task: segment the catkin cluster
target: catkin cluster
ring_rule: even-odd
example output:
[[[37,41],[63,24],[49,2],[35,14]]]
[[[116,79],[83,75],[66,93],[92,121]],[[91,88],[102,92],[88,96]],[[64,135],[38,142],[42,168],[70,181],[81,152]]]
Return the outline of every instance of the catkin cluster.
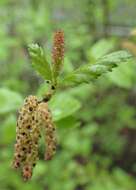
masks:
[[[31,178],[33,169],[38,159],[38,144],[40,136],[41,138],[41,133],[43,130],[45,140],[46,148],[45,159],[47,160],[51,159],[55,152],[56,146],[56,141],[55,126],[52,120],[51,113],[48,108],[48,104],[43,102],[38,102],[38,99],[34,96],[29,96],[29,97],[25,99],[24,105],[22,107],[19,112],[19,115],[17,123],[16,134],[16,140],[14,158],[13,163],[13,167],[16,168],[20,168],[22,169],[23,177],[26,181],[27,180]],[[44,128],[44,130],[41,129]]]

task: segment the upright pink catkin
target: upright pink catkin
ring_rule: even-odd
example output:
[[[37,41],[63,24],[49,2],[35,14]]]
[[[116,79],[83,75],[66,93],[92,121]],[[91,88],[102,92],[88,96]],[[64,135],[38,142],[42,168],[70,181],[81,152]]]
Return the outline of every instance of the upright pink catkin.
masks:
[[[59,29],[56,33],[55,31],[53,42],[52,58],[54,73],[55,77],[57,77],[61,69],[64,58],[64,32],[60,30]]]
[[[60,30],[60,31],[55,32],[54,36],[53,45],[53,49],[52,53],[53,61],[54,64],[58,62],[59,61],[63,61],[64,55],[64,32]]]

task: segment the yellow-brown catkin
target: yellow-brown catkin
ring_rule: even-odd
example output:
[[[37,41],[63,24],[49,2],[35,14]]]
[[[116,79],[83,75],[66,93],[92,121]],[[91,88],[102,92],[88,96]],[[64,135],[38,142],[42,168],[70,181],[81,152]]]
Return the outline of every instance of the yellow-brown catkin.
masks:
[[[56,137],[56,128],[52,120],[52,116],[50,111],[48,107],[48,104],[44,102],[43,102],[38,105],[38,109],[37,113],[38,113],[41,120],[41,125],[43,129],[44,127],[44,134],[46,135],[44,135],[46,147],[45,156],[45,160],[51,160],[54,155],[56,151],[56,146],[57,142]]]
[[[53,65],[55,77],[58,76],[59,73],[61,69],[62,64],[64,57],[64,32],[60,30],[58,31],[56,31],[54,35],[53,46],[52,55]]]
[[[38,158],[38,142],[40,135],[40,129],[38,126],[37,113],[38,101],[36,97],[30,95],[29,97],[25,99],[24,105],[22,107],[19,112],[19,115],[17,123],[16,134],[16,138],[15,151],[13,164],[14,168],[18,168],[21,167],[23,171],[23,176],[25,180],[30,179],[32,175],[32,172],[33,168],[35,165]]]

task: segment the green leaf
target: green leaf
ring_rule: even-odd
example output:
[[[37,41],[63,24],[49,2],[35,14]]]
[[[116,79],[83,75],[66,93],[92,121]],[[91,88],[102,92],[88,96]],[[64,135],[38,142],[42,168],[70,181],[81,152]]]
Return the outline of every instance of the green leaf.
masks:
[[[6,144],[8,144],[15,141],[16,131],[15,133],[16,129],[15,131],[16,125],[16,119],[14,115],[10,115],[3,124],[2,127],[2,134],[1,143]]]
[[[63,80],[62,78],[60,81],[60,84],[67,85],[71,85],[85,83],[93,82],[95,80],[100,76],[105,73],[112,71],[112,69],[122,62],[127,62],[125,61],[131,60],[129,59],[133,57],[127,52],[125,51],[117,51],[119,52],[115,52],[102,57],[103,58],[98,59],[96,63],[92,65],[90,64],[84,65],[79,68],[76,70],[65,76]]]
[[[109,78],[111,82],[120,87],[128,89],[133,87],[132,86],[135,84],[135,64],[132,63],[134,62],[129,62],[129,64],[122,64],[115,70],[109,75],[108,74],[108,78]]]
[[[52,76],[51,69],[50,65],[46,59],[45,53],[44,52],[42,48],[36,44],[32,44],[31,46],[30,44],[28,48],[30,56],[32,60],[32,65],[35,70],[45,79],[48,80],[52,80]]]
[[[50,87],[50,84],[48,84],[45,82],[43,83],[42,83],[39,87],[37,91],[37,96],[41,98],[44,97],[45,93],[49,91]]]
[[[69,116],[75,113],[81,106],[80,102],[72,96],[70,94],[66,93],[62,93],[60,94],[56,94],[49,103],[51,109],[53,114],[53,117],[54,121],[57,121],[61,119]]]
[[[95,60],[103,56],[108,53],[113,49],[115,45],[115,41],[111,40],[113,39],[108,40],[110,39],[106,40],[108,39],[102,39],[100,40],[94,44],[91,48],[92,49],[89,49],[88,53],[88,57],[90,61],[90,62],[95,59]]]
[[[67,117],[66,117],[56,122],[56,125],[61,128],[71,128],[79,126],[80,123],[77,121],[75,117],[71,116]]]
[[[114,52],[104,56],[101,58],[97,60],[96,64],[104,65],[107,66],[112,69],[113,68],[117,66],[119,64],[123,62],[125,62],[129,61],[132,57],[132,56],[129,52],[122,50],[120,51]]]
[[[0,88],[0,114],[5,114],[5,113],[13,111],[17,109],[21,104],[23,100],[21,96],[19,96],[21,95],[17,93],[8,89],[4,88]]]

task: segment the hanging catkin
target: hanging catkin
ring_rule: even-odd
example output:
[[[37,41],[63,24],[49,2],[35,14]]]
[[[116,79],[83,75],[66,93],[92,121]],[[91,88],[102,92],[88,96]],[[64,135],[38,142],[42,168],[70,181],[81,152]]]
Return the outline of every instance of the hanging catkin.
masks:
[[[56,128],[52,120],[52,116],[50,111],[48,107],[48,104],[44,102],[43,102],[38,105],[38,109],[37,113],[39,114],[39,118],[41,118],[38,120],[41,120],[41,127],[43,128],[45,141],[46,147],[45,156],[45,160],[49,160],[52,159],[52,158],[56,151],[56,146],[57,142],[56,137]]]
[[[51,112],[48,108],[48,104],[42,101],[38,102],[38,100],[36,96],[30,96],[25,99],[25,100],[24,104],[20,110],[18,119],[17,123],[16,134],[16,140],[14,157],[13,166],[15,168],[21,168],[22,170],[24,180],[27,180],[31,178],[33,169],[38,159],[38,142],[41,135],[40,132],[43,131],[44,133],[46,147],[45,158],[47,160],[53,159],[52,158],[55,153],[56,147],[56,139],[55,126],[52,120]],[[43,128],[44,130],[41,129]]]
[[[20,110],[18,119],[17,123],[16,134],[16,138],[15,151],[13,164],[14,168],[16,168],[21,167],[23,171],[23,176],[26,180],[32,177],[32,170],[35,165],[38,158],[38,141],[40,136],[40,132],[39,128],[37,124],[38,123],[37,116],[37,110],[38,102],[36,97],[34,96],[30,96],[25,100],[24,104]]]

